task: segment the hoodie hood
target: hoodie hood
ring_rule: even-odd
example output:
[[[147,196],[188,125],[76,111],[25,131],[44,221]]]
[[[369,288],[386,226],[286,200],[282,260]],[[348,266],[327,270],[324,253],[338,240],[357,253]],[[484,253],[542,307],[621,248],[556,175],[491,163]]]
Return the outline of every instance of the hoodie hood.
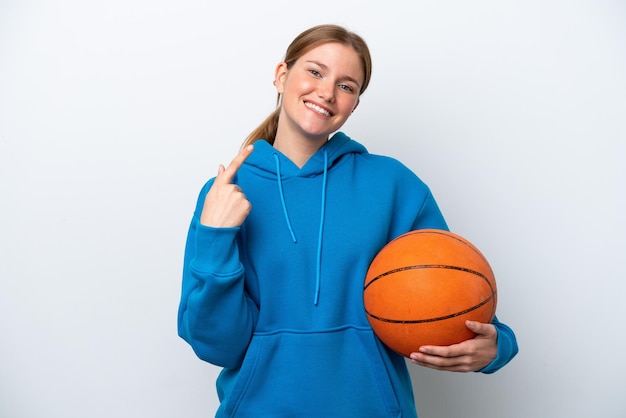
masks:
[[[277,184],[277,197],[281,203],[284,219],[294,244],[298,242],[296,232],[293,227],[290,217],[283,190],[283,181],[295,177],[311,177],[322,176],[320,219],[317,245],[314,305],[318,306],[321,285],[322,253],[324,227],[326,208],[327,180],[329,170],[346,154],[355,154],[367,153],[366,147],[352,140],[345,134],[338,132],[311,157],[301,169],[281,152],[277,150],[265,140],[256,141],[254,151],[245,162],[255,173],[264,177],[275,177]]]
[[[331,169],[344,155],[354,153],[358,154],[367,153],[366,148],[362,145],[341,132],[338,132],[312,156],[301,169],[296,165],[287,157],[275,148],[265,140],[259,140],[254,143],[255,148],[254,152],[250,155],[244,164],[249,166],[255,174],[267,177],[275,177],[277,173],[276,162],[276,157],[278,157],[280,168],[280,172],[282,179],[286,179],[294,177],[312,177],[324,174],[325,166],[325,162],[327,158],[327,170]]]

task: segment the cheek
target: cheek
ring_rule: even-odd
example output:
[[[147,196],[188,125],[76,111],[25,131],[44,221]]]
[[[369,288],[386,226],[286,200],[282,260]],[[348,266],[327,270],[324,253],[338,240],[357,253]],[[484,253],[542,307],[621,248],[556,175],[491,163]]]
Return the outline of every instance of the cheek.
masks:
[[[357,99],[350,98],[341,103],[341,112],[344,113],[351,113],[356,107],[358,103]]]
[[[311,80],[304,77],[292,77],[287,79],[283,85],[283,94],[287,94],[298,95],[305,94],[309,92],[314,89],[314,82]]]

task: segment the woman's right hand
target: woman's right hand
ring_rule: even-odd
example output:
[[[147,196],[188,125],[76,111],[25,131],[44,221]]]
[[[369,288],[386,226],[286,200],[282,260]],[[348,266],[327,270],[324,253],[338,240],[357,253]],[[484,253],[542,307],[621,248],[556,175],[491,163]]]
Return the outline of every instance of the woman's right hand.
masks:
[[[244,221],[248,215],[251,209],[251,205],[239,186],[231,183],[237,172],[244,162],[253,151],[253,145],[249,145],[244,148],[239,153],[226,168],[222,165],[219,166],[218,173],[210,189],[205,198],[204,204],[200,219],[200,223],[206,226],[218,228],[239,227]]]

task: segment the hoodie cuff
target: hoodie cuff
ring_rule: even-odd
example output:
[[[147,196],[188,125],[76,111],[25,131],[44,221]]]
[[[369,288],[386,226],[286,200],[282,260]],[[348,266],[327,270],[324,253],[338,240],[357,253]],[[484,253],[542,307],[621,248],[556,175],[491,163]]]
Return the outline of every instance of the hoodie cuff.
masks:
[[[494,373],[503,367],[513,359],[519,351],[515,335],[509,327],[499,322],[496,318],[492,324],[496,326],[497,334],[498,334],[497,339],[498,350],[496,358],[493,361],[478,372],[486,374]]]
[[[192,263],[192,268],[200,273],[222,276],[231,275],[241,269],[241,265],[236,237],[240,229],[239,227],[227,228],[214,228],[198,224],[196,232],[196,253]]]

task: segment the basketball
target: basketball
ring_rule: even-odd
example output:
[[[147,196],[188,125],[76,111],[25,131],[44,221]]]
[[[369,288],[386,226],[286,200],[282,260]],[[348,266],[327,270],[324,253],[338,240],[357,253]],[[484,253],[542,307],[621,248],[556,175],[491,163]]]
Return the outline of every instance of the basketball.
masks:
[[[497,297],[495,277],[488,262],[481,252],[465,238],[445,230],[425,229],[412,231],[398,237],[390,242],[375,256],[368,269],[364,284],[364,306],[369,323],[379,339],[394,351],[406,357],[424,345],[445,346],[462,342],[476,336],[465,325],[466,320],[488,323],[494,319]]]

